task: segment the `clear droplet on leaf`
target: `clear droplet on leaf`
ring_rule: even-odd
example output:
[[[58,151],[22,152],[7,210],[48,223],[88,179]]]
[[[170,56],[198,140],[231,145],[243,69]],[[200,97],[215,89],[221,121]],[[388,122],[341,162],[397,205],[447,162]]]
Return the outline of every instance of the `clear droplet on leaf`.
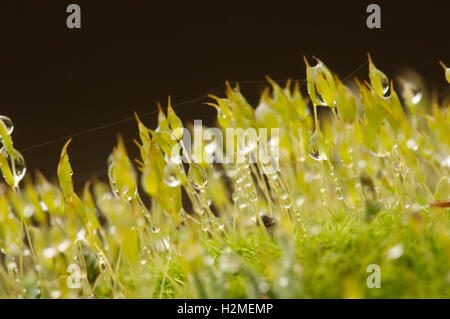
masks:
[[[2,120],[5,125],[7,129],[8,134],[11,135],[13,131],[14,128],[12,120],[8,117],[3,115],[0,115],[0,120]]]
[[[308,151],[311,158],[317,161],[322,161],[327,159],[326,155],[320,153],[319,148],[318,132],[316,131],[315,131],[308,141],[307,150]]]
[[[188,179],[191,184],[195,189],[200,190],[204,189],[207,183],[207,177],[206,173],[201,167],[196,164],[192,164],[189,169],[188,174]]]
[[[25,160],[21,153],[19,151],[15,150],[14,160],[12,160],[10,155],[7,151],[5,147],[3,147],[0,151],[4,158],[8,160],[11,171],[13,173],[14,183],[15,187],[17,187],[20,181],[24,178],[26,171],[26,165]]]
[[[422,97],[422,93],[419,87],[412,83],[404,80],[403,85],[403,94],[402,94],[405,100],[410,104],[415,105],[419,103],[421,101]]]
[[[163,171],[163,177],[164,183],[170,187],[176,187],[180,185],[181,181],[178,176],[179,172],[178,173],[179,169],[176,164],[172,163],[173,162],[168,162]]]

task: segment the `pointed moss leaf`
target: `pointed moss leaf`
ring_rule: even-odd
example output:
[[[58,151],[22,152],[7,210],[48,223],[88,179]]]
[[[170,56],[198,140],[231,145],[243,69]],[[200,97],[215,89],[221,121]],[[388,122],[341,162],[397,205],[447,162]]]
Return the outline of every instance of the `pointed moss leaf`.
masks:
[[[0,138],[2,143],[10,156],[14,156],[15,152],[14,153],[13,143],[10,135],[10,131],[8,128],[8,127],[2,119],[0,119]]]
[[[389,89],[389,80],[388,78],[383,72],[376,68],[372,60],[370,55],[368,55],[369,63],[369,74],[370,82],[372,87],[378,95],[383,96],[385,96]]]
[[[31,178],[28,178],[25,182],[25,192],[27,196],[27,198],[31,203],[33,205],[34,211],[34,215],[36,219],[39,223],[45,223],[47,219],[45,214],[41,207],[40,203],[40,199],[38,194],[31,180]]]
[[[203,190],[205,187],[207,183],[207,175],[205,171],[198,165],[194,163],[192,163],[189,168],[188,175],[188,179],[191,184],[195,189],[199,190]]]
[[[339,116],[345,121],[351,122],[355,120],[356,116],[356,103],[355,98],[349,88],[344,85],[336,75],[335,79],[336,85],[336,104],[338,111]]]
[[[305,56],[304,58],[306,66],[307,84],[308,92],[310,96],[312,102],[316,105],[326,105],[333,109],[335,102],[335,83],[332,75],[328,68],[319,60],[317,59],[317,64],[311,68]]]
[[[144,189],[149,195],[154,197],[158,195],[160,185],[162,181],[162,171],[164,167],[165,163],[163,156],[159,149],[152,142],[150,149],[149,156],[149,160],[147,164],[144,168],[142,179],[142,185]]]
[[[277,112],[272,108],[270,106],[267,102],[263,101],[262,100],[255,110],[254,114],[256,123],[259,127],[270,128],[278,128],[280,125],[281,120]]]
[[[182,138],[182,132],[183,126],[182,122],[179,118],[175,113],[172,107],[169,99],[167,111],[167,119],[171,129],[178,140]]]
[[[3,178],[4,176],[5,181],[10,187],[14,187],[14,179],[10,168],[9,165],[8,159],[0,152],[0,168],[2,172]]]
[[[227,128],[231,127],[231,121],[232,117],[231,112],[227,105],[219,98],[213,96],[209,96],[212,98],[216,99],[216,100],[218,104],[210,103],[205,103],[208,105],[212,106],[216,109],[217,113],[217,121],[222,128]]]
[[[147,150],[150,144],[151,137],[149,131],[141,121],[138,116],[135,112],[135,116],[138,123],[139,135],[141,140],[142,146],[138,145],[141,155],[141,157],[144,161],[147,157]]]
[[[86,215],[90,224],[91,224],[94,230],[98,229],[100,226],[100,224],[96,214],[96,209],[95,204],[90,191],[90,183],[86,183],[84,188],[83,195],[83,202],[85,206],[86,210]]]
[[[67,152],[67,148],[70,143],[72,139],[69,139],[64,146],[61,153],[61,156],[57,171],[60,186],[62,190],[65,198],[70,197],[73,192],[72,170]]]
[[[123,140],[119,135],[118,144],[114,150],[109,160],[108,170],[108,174],[112,190],[113,190],[115,194],[125,200],[130,200],[136,196],[137,190],[137,177],[136,172],[127,154]]]

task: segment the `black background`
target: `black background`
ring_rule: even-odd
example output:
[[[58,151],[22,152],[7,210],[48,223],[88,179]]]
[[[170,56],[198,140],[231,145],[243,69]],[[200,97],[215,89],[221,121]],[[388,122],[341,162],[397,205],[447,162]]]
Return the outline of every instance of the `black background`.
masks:
[[[177,106],[181,103],[221,88],[226,80],[242,80],[241,88],[254,104],[263,84],[244,81],[263,81],[266,74],[277,80],[304,78],[305,70],[301,55],[318,57],[343,78],[367,61],[366,53],[370,52],[377,66],[392,78],[402,66],[409,66],[423,75],[426,82],[445,89],[443,71],[437,61],[442,60],[450,65],[450,29],[448,1],[333,1],[327,0],[284,2],[280,1],[233,1],[181,2],[73,0],[69,1],[16,1],[2,0],[0,6],[0,113],[11,117],[15,124],[13,138],[17,149],[21,150],[31,171],[39,169],[50,177],[55,175],[60,152],[66,137],[76,135],[69,150],[75,178],[79,183],[94,175],[105,177],[106,159],[115,143],[117,134],[122,133],[127,141],[130,153],[134,156],[137,148],[130,141],[137,136],[137,126],[132,120],[82,134],[78,133],[132,117],[134,111],[145,113],[155,110],[158,100],[165,105],[169,94],[182,120],[203,119],[209,125],[215,114],[212,108],[202,105],[203,100]],[[380,4],[382,11],[382,27],[379,31],[366,28],[366,6],[372,2]],[[81,5],[82,29],[72,31],[66,27],[66,7],[70,2]],[[155,127],[156,113],[142,118],[149,127]],[[367,72],[367,65],[356,74],[365,80]]]

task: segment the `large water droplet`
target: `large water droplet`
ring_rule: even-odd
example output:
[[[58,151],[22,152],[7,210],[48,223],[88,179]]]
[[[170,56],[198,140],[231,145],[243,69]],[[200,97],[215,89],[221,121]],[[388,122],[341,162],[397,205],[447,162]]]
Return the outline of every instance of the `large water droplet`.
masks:
[[[8,117],[3,115],[0,115],[0,120],[2,120],[5,125],[7,129],[8,134],[10,135],[13,131],[14,128],[12,120]]]
[[[319,132],[315,131],[308,141],[307,150],[308,151],[311,158],[317,161],[322,161],[327,159],[326,155],[324,154],[320,154],[319,147],[318,137],[318,133]]]
[[[403,90],[402,94],[405,100],[411,104],[414,105],[418,104],[421,101],[422,97],[422,93],[419,87],[415,84],[407,81],[403,81]]]
[[[5,147],[3,147],[0,151],[4,158],[8,160],[11,170],[11,172],[15,175],[13,176],[14,180],[14,186],[17,187],[20,181],[24,178],[26,171],[26,164],[24,158],[21,153],[16,150],[14,150],[15,154],[14,156],[14,160],[12,160],[10,156]]]
[[[181,182],[178,176],[179,172],[179,169],[176,164],[172,163],[173,162],[168,162],[163,171],[163,177],[164,183],[170,187],[175,187],[180,186]]]
[[[191,165],[188,172],[188,179],[191,184],[195,189],[199,190],[203,190],[207,183],[207,177],[206,173],[201,167],[196,164],[191,164]]]

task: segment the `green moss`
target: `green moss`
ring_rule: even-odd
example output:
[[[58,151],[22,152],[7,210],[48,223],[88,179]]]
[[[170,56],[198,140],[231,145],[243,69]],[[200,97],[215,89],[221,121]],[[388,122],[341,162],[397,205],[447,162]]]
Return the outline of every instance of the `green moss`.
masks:
[[[167,117],[160,108],[157,130],[148,130],[138,118],[140,158],[136,169],[121,138],[108,161],[109,184],[96,181],[86,185],[82,196],[74,192],[68,145],[64,146],[58,171],[59,185],[53,185],[38,173],[34,182],[29,177],[22,188],[16,185],[19,180],[13,159],[18,157],[5,123],[0,122],[2,139],[7,147],[0,155],[2,171],[9,186],[0,187],[0,297],[49,298],[91,297],[104,298],[392,298],[450,298],[450,226],[448,202],[450,197],[450,115],[448,99],[427,99],[426,88],[412,82],[401,87],[399,96],[386,75],[375,67],[370,59],[369,76],[371,84],[357,81],[357,93],[348,87],[321,62],[312,67],[307,63],[307,87],[313,104],[302,96],[300,83],[281,87],[269,79],[271,89],[264,92],[256,109],[250,106],[238,88],[227,87],[226,98],[213,97],[220,128],[280,128],[280,138],[272,140],[280,150],[280,172],[264,175],[263,163],[210,165],[203,161],[195,164],[189,156],[187,165],[168,163],[170,150],[180,142],[182,123],[169,104]],[[366,268],[372,264],[379,265],[381,270],[381,288],[368,288],[366,281],[369,275]],[[81,288],[69,288],[67,267],[71,264],[79,265]],[[151,205],[144,205],[143,196],[150,196]]]

